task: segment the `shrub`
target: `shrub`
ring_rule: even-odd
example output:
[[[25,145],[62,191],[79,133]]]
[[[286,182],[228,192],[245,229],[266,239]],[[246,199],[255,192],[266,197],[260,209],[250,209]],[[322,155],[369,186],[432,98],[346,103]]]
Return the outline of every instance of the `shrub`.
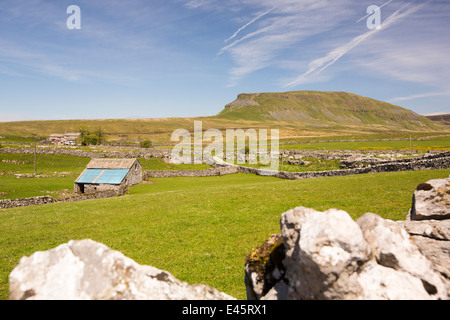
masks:
[[[152,148],[153,146],[152,142],[148,140],[144,140],[146,141],[141,141],[140,143],[140,147],[143,148]]]
[[[88,130],[84,127],[80,127],[79,129],[80,135],[79,140],[80,144],[84,146],[91,145],[100,145],[105,143],[106,142],[106,138],[104,133],[102,129],[100,128],[99,128],[92,132]]]

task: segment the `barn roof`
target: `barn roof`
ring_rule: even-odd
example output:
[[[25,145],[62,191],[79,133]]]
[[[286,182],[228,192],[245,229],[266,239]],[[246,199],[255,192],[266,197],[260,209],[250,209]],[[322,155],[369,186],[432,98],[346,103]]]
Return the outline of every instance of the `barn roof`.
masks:
[[[134,159],[92,159],[88,164],[86,168],[89,169],[130,169],[137,160],[137,159],[132,158]]]
[[[130,169],[86,169],[84,173],[76,180],[76,183],[85,183],[90,184],[94,183],[99,184],[121,184],[121,183],[128,173]]]

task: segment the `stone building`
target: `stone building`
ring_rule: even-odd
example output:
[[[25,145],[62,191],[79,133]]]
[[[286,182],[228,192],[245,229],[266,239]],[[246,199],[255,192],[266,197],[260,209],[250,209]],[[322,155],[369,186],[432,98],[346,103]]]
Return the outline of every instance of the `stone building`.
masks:
[[[80,133],[67,133],[63,134],[51,134],[47,140],[56,145],[77,145],[78,138],[80,137]]]
[[[142,166],[137,159],[92,159],[82,173],[76,180],[74,184],[74,192],[80,194],[108,190],[113,190],[117,193],[122,193],[130,186],[137,184],[142,183],[143,179]]]

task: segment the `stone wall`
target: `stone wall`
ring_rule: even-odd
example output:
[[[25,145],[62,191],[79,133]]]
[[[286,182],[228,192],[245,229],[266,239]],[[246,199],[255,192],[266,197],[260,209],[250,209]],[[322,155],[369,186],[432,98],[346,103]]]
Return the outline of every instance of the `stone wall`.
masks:
[[[219,176],[224,175],[235,174],[241,172],[240,166],[228,166],[224,167],[220,167],[201,170],[188,170],[166,171],[144,171],[144,180],[148,180],[150,178],[155,178],[178,177],[198,177]]]
[[[109,198],[112,197],[121,196],[125,193],[126,189],[126,188],[122,187],[111,190],[111,189],[100,191],[94,191],[89,193],[79,194],[75,194],[65,198],[57,200],[54,201],[56,202],[66,202],[77,201],[95,199]]]
[[[0,200],[0,209],[4,209],[16,207],[20,207],[34,205],[38,205],[57,202],[56,201],[56,200],[49,196],[42,196],[38,197],[34,197],[18,199],[12,199]]]
[[[34,205],[40,205],[52,203],[65,202],[77,201],[95,199],[109,198],[111,197],[122,196],[126,190],[125,188],[118,188],[114,190],[107,190],[82,194],[76,194],[60,199],[56,200],[50,196],[45,196],[26,198],[16,199],[12,199],[0,200],[0,209],[7,209],[17,207],[29,206]]]
[[[146,171],[144,174],[144,180],[151,178],[180,177],[198,177],[215,176],[239,173],[253,174],[265,176],[272,176],[283,179],[291,179],[289,180],[323,177],[342,176],[371,173],[385,172],[404,171],[429,170],[436,169],[446,169],[450,168],[450,151],[421,158],[405,159],[378,164],[360,168],[338,170],[320,171],[291,172],[279,171],[273,171],[236,165],[222,166],[213,169],[199,170],[163,171]]]
[[[441,158],[450,157],[450,151],[445,151],[447,152],[443,152],[432,154],[427,154],[421,157],[417,158],[410,158],[394,160],[383,160],[371,158],[358,157],[355,159],[345,159],[340,161],[340,167],[343,168],[349,168],[349,169],[353,168],[364,167],[382,164],[399,164],[408,163],[413,161],[437,159]]]
[[[392,162],[365,167],[343,170],[320,171],[310,172],[278,172],[274,174],[275,177],[294,180],[299,179],[322,177],[339,176],[384,172],[407,171],[427,170],[444,169],[450,168],[450,156],[442,157],[431,159]],[[261,174],[258,169],[245,169],[246,173],[250,173]],[[267,171],[261,173],[267,176]]]
[[[450,300],[450,271],[448,263],[450,248],[450,178],[431,180],[418,186],[414,192],[413,203],[405,221],[395,221],[384,219],[374,213],[367,213],[355,221],[345,212],[337,209],[332,209],[322,212],[299,206],[282,214],[280,220],[281,233],[273,236],[262,246],[253,250],[246,259],[245,278],[248,299],[278,300]]]
[[[44,252],[38,252],[28,257],[22,258],[19,263],[10,274],[9,279],[10,300],[195,300],[235,300],[234,298],[209,286],[201,284],[192,285],[177,279],[167,271],[140,264],[118,252],[102,244],[88,239],[77,241],[70,241],[55,248]]]
[[[165,157],[167,154],[161,151],[152,149],[143,151],[133,152],[120,152],[116,151],[112,152],[101,152],[101,153],[67,149],[57,148],[38,148],[36,151],[37,154],[55,155],[69,155],[78,157],[93,158],[144,158],[146,159],[158,157]],[[7,154],[34,154],[34,148],[0,148],[0,153]]]

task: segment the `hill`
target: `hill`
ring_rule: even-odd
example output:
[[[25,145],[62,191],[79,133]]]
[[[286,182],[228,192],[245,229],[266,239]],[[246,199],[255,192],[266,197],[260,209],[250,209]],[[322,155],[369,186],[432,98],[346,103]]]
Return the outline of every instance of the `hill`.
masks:
[[[450,114],[444,114],[440,115],[426,116],[429,119],[438,123],[446,125],[450,125]]]
[[[77,132],[81,126],[89,130],[95,130],[99,128],[107,134],[109,141],[130,140],[149,140],[159,143],[169,143],[173,130],[183,128],[193,131],[194,120],[202,120],[204,130],[213,128],[223,130],[230,128],[264,128],[279,129],[281,139],[290,139],[328,137],[341,137],[360,136],[370,134],[390,135],[394,133],[415,132],[449,132],[449,128],[411,111],[391,104],[350,93],[338,92],[299,91],[295,92],[240,94],[236,100],[225,106],[224,110],[213,116],[190,118],[130,119],[28,121],[16,122],[6,122],[0,123],[0,136],[30,136],[37,134],[42,137],[55,133]]]
[[[218,116],[229,119],[250,119],[264,121],[280,121],[298,124],[309,127],[325,127],[340,126],[355,127],[368,126],[373,129],[392,130],[412,130],[419,131],[436,129],[437,125],[429,119],[404,108],[380,101],[345,92],[332,92],[300,91],[298,92],[270,93],[240,94],[236,100],[228,105]]]

